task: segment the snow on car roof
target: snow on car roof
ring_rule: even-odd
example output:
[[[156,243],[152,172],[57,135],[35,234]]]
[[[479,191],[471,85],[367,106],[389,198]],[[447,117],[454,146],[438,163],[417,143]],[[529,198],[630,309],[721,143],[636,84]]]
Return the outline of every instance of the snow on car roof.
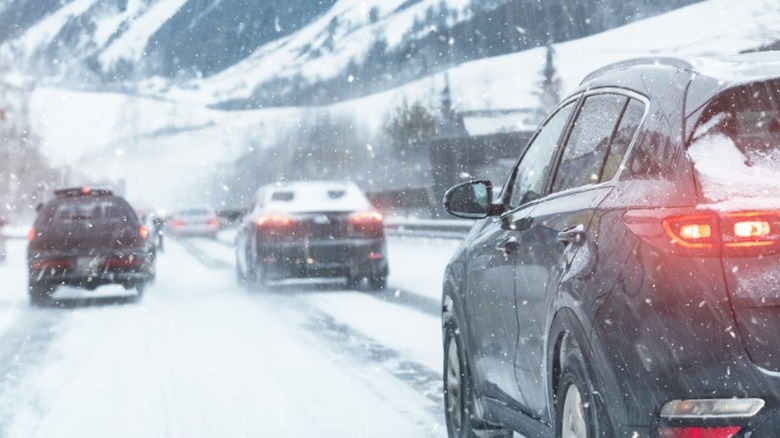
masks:
[[[724,81],[736,83],[745,81],[767,79],[780,77],[780,55],[776,52],[758,52],[727,56],[693,57],[688,59],[699,73]]]
[[[346,211],[365,210],[373,208],[370,202],[361,190],[354,183],[346,182],[318,181],[300,181],[272,184],[260,190],[264,197],[265,209],[270,210],[288,212],[327,211]]]

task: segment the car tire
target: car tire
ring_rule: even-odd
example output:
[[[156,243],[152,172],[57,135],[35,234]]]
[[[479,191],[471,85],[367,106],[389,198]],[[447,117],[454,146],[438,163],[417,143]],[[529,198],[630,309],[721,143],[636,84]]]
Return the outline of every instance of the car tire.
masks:
[[[147,282],[140,282],[142,283],[137,283],[135,286],[136,291],[136,295],[133,297],[132,302],[137,303],[141,302],[143,298],[147,286],[148,286]]]
[[[387,285],[387,280],[386,276],[380,276],[373,276],[369,278],[369,288],[373,291],[380,291],[386,289]]]
[[[250,281],[247,281],[252,291],[262,291],[266,285],[267,281],[267,267],[260,265],[262,266],[255,266],[252,270],[249,276]]]
[[[601,400],[593,396],[598,392],[594,387],[587,371],[586,363],[579,346],[574,341],[565,345],[565,349],[562,353],[561,370],[555,397],[556,429],[556,437],[567,438],[585,438],[608,437],[612,436]]]
[[[51,297],[55,289],[55,288],[44,283],[30,282],[28,288],[28,292],[31,305],[40,306],[48,303],[51,301]]]
[[[513,435],[512,431],[494,425],[490,425],[477,417],[476,402],[473,395],[470,372],[465,357],[458,331],[453,325],[449,325],[445,332],[443,378],[445,405],[445,415],[447,427],[448,437],[453,438],[475,438],[479,437],[502,438],[509,438]]]
[[[241,268],[241,264],[240,264],[238,255],[236,255],[235,265],[235,269],[236,281],[239,286],[245,286],[248,280],[247,275]]]

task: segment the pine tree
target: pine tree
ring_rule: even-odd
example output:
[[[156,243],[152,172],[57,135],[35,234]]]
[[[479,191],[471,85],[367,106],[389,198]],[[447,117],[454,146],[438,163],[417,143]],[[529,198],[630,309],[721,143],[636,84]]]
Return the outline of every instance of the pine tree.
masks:
[[[542,78],[539,89],[537,93],[539,97],[539,103],[536,114],[537,122],[541,122],[546,115],[557,105],[561,98],[561,80],[559,76],[554,62],[555,54],[555,49],[550,41],[546,46],[546,51],[545,64],[541,72]]]

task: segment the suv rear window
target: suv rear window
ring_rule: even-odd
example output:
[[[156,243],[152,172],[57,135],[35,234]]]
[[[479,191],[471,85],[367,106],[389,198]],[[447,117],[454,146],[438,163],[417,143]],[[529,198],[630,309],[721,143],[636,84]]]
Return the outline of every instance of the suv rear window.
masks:
[[[115,201],[111,199],[92,199],[86,198],[69,199],[58,202],[53,206],[53,210],[51,216],[51,222],[56,223],[61,223],[79,221],[126,221],[129,215],[123,207]]]
[[[714,100],[703,113],[694,132],[688,151],[698,175],[704,196],[713,201],[721,201],[739,197],[774,197],[780,188],[780,80],[765,83],[753,84],[728,91]]]

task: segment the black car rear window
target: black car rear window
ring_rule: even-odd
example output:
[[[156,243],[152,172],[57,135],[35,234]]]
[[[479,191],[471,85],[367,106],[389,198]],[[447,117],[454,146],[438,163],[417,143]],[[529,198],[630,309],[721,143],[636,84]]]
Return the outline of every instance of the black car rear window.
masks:
[[[272,193],[271,198],[272,201],[292,201],[294,198],[294,192],[292,191],[279,191]]]
[[[112,199],[100,199],[80,198],[78,199],[70,199],[59,202],[54,206],[51,217],[51,223],[60,223],[78,221],[128,221],[129,215],[124,206]]]

